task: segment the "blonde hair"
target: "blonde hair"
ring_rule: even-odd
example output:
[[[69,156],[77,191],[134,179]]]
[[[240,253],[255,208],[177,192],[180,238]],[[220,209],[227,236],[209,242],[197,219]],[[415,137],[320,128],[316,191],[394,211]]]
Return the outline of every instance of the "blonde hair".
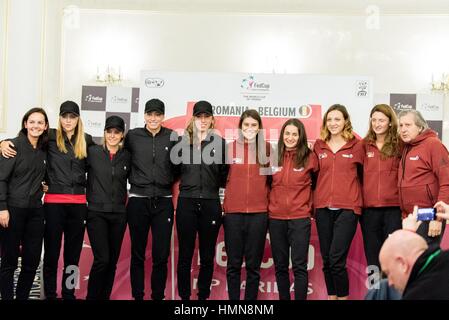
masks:
[[[192,116],[188,122],[186,127],[184,135],[186,135],[187,136],[189,140],[188,140],[190,144],[196,143],[200,143],[196,140],[198,140],[197,136],[194,134],[196,131],[194,122],[195,120],[195,116]],[[213,130],[214,129],[215,119],[213,115],[212,117],[212,121],[209,130]]]
[[[327,126],[327,117],[330,112],[335,111],[340,111],[344,117],[345,123],[342,133],[341,133],[343,138],[345,141],[349,141],[353,139],[354,137],[352,125],[351,123],[349,114],[345,106],[344,106],[340,104],[334,104],[328,109],[323,117],[322,122],[322,126],[320,132],[320,138],[325,141],[329,141],[331,136],[331,134],[328,129]]]
[[[81,160],[87,157],[87,146],[84,133],[83,125],[82,121],[80,117],[78,117],[78,121],[75,130],[75,142],[73,146],[74,153],[76,158]],[[62,127],[60,118],[59,117],[58,126],[56,132],[56,140],[57,146],[59,151],[66,154],[68,151],[66,147],[64,138],[65,134]]]

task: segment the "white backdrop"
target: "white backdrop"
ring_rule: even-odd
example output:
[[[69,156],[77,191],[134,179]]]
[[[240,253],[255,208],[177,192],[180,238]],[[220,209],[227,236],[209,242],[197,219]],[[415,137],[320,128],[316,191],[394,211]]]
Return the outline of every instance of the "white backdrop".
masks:
[[[371,76],[375,84],[374,93],[427,93],[432,72],[436,75],[449,70],[448,50],[449,19],[447,15],[422,15],[394,14],[384,15],[381,6],[377,26],[372,27],[370,17],[364,10],[357,14],[280,14],[163,12],[92,9],[78,9],[78,24],[63,24],[63,2],[34,1],[32,10],[22,10],[31,4],[26,0],[10,1],[6,67],[8,71],[5,104],[9,108],[6,132],[0,134],[0,138],[15,135],[20,125],[20,117],[30,106],[43,105],[49,110],[51,123],[55,125],[58,107],[63,100],[70,99],[80,102],[80,86],[94,84],[97,67],[104,69],[108,65],[121,68],[125,87],[139,86],[140,70],[160,70],[198,72],[226,72],[352,75],[359,74]],[[83,1],[84,8],[94,7],[94,1]],[[19,61],[34,61],[26,66]],[[24,12],[33,12],[33,16],[24,16]]]

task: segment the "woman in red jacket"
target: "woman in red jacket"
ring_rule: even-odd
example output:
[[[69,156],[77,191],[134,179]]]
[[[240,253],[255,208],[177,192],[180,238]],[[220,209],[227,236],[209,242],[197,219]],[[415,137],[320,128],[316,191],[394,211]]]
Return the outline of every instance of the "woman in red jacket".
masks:
[[[246,111],[241,115],[239,123],[239,137],[228,148],[228,154],[230,158],[230,168],[227,181],[224,202],[224,218],[225,246],[228,259],[226,270],[229,300],[240,300],[241,271],[243,260],[245,260],[246,268],[246,281],[245,300],[257,300],[260,276],[260,268],[264,252],[267,229],[268,185],[265,171],[268,163],[267,152],[269,148],[265,142],[261,131],[262,127],[262,120],[257,111],[251,109]]]
[[[360,219],[363,236],[366,260],[368,265],[380,268],[379,259],[380,248],[389,234],[402,227],[401,211],[399,205],[398,186],[398,169],[400,161],[400,152],[398,130],[398,120],[392,108],[385,104],[378,104],[370,111],[370,124],[367,136],[358,144],[361,149],[359,162],[363,165],[363,214]]]
[[[321,253],[323,261],[323,269],[329,300],[347,299],[349,292],[349,283],[346,265],[347,256],[357,227],[358,217],[361,213],[362,201],[361,189],[357,172],[357,165],[354,160],[358,158],[355,146],[358,141],[353,135],[350,117],[345,107],[339,104],[335,104],[328,109],[323,118],[321,133],[321,139],[317,140],[314,146],[314,151],[319,161],[319,170],[316,189],[314,196],[314,206],[316,210],[316,221]]]
[[[290,250],[294,278],[295,300],[307,300],[308,283],[307,262],[311,227],[312,195],[312,174],[319,168],[315,154],[309,149],[304,125],[298,119],[289,119],[284,124],[281,130],[278,146],[278,167],[273,167],[273,178],[269,201],[269,226],[270,240],[275,267],[279,296],[280,300],[290,300],[290,285],[289,272]]]

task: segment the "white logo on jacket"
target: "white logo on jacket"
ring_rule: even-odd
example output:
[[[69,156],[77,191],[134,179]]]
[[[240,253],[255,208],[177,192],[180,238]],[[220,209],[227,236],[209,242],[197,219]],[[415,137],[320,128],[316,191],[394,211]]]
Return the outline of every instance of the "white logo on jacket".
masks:
[[[273,166],[271,167],[272,173],[273,174],[274,174],[283,170],[281,169],[284,167],[279,167]]]
[[[304,167],[300,167],[302,168],[293,168],[293,171],[298,172],[304,171]]]
[[[319,159],[322,159],[327,158],[327,153],[321,153],[318,155]]]
[[[373,158],[374,156],[374,152],[367,152],[366,154],[368,158]]]
[[[408,158],[413,161],[416,161],[420,159],[418,154],[417,156]]]
[[[233,164],[239,164],[243,163],[243,160],[240,158],[233,158],[232,161]]]
[[[353,158],[353,154],[342,154],[342,157],[347,158]]]

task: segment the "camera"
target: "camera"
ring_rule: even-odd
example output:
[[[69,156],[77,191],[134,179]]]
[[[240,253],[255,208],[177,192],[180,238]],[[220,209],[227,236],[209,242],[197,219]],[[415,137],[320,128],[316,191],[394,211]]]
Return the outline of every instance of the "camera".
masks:
[[[436,216],[436,209],[434,208],[419,208],[417,214],[417,220],[420,221],[428,221],[435,220]]]

